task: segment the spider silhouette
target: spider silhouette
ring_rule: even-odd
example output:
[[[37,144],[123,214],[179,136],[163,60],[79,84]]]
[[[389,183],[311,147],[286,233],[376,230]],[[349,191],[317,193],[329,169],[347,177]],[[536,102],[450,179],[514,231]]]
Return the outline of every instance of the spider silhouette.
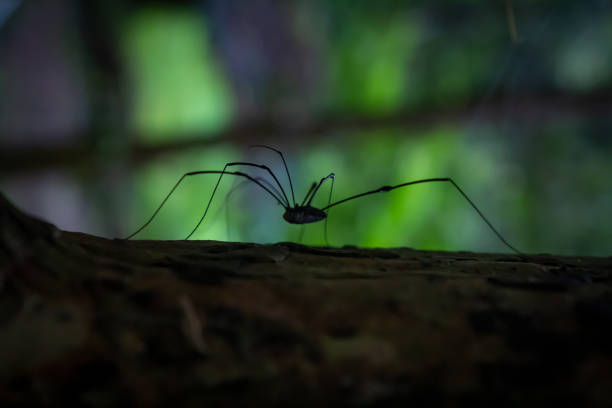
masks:
[[[252,145],[251,148],[264,148],[275,152],[280,155],[289,183],[291,197],[290,201],[282,185],[272,170],[266,165],[240,161],[227,163],[222,170],[207,170],[187,172],[175,184],[149,219],[137,230],[124,239],[131,239],[149,225],[175,190],[186,177],[204,174],[219,174],[219,177],[202,216],[194,228],[184,240],[188,240],[200,226],[207,214],[215,194],[224,175],[230,175],[244,178],[258,185],[276,200],[285,210],[283,217],[289,224],[306,224],[325,220],[326,223],[329,209],[336,206],[358,198],[374,194],[387,192],[412,185],[434,182],[443,182],[450,183],[466,200],[503,244],[516,253],[522,253],[509,243],[494,227],[481,211],[462,189],[450,178],[430,178],[416,180],[391,186],[387,185],[342,199],[331,203],[331,199],[335,174],[331,173],[319,181],[312,184],[303,200],[299,204],[295,199],[292,180],[283,153],[279,150],[266,145]],[[322,208],[312,207],[312,202],[323,183],[330,179],[332,183],[328,205]],[[238,171],[227,171],[227,167],[242,166],[259,168],[266,171],[274,181],[275,185],[260,177],[254,177],[246,173]],[[327,243],[327,233],[325,239]]]

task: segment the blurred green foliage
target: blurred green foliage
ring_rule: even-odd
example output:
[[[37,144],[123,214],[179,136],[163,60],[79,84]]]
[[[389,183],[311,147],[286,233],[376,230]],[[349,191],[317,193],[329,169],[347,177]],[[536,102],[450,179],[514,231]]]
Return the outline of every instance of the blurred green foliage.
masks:
[[[373,21],[369,15],[360,15],[356,20],[337,29],[326,55],[329,66],[332,103],[332,108],[354,112],[364,112],[372,114],[393,112],[403,104],[405,95],[409,93],[410,76],[405,73],[409,58],[414,56],[414,50],[419,32],[419,25],[415,18],[407,25],[405,15],[396,15],[389,20]]]
[[[245,146],[267,142],[285,151],[299,202],[313,182],[335,172],[333,201],[376,188],[423,178],[452,177],[513,245],[525,251],[609,256],[612,158],[612,120],[609,115],[612,87],[612,15],[606,3],[598,0],[513,2],[520,43],[511,42],[505,2],[360,0],[273,2],[218,0],[174,2],[95,0],[88,2],[68,2],[70,10],[54,8],[53,2],[23,2],[7,21],[0,36],[0,88],[0,127],[17,144],[25,135],[32,134],[33,144],[68,145],[68,151],[84,152],[82,145],[92,146],[93,157],[66,178],[81,202],[99,199],[82,214],[72,214],[81,204],[66,205],[63,216],[91,220],[82,230],[115,236],[128,234],[146,221],[181,175],[192,170],[221,170],[227,161],[246,160],[270,165],[289,194],[289,184],[278,154]],[[424,249],[508,251],[451,184],[429,183],[365,197],[331,208],[327,226],[330,245],[409,246]],[[282,218],[283,208],[258,186],[237,177],[225,176],[206,219],[193,238],[264,242],[295,241],[324,246],[324,222],[302,227],[287,224]],[[137,238],[182,239],[192,230],[202,214],[219,176],[203,175],[186,179],[156,218]],[[316,196],[315,206],[327,205],[331,183],[327,183]],[[266,172],[239,166],[240,170],[272,182]],[[23,185],[24,197],[32,188],[16,178],[4,184]],[[241,130],[246,123],[254,125],[255,138]],[[47,200],[29,199],[43,209]]]
[[[235,150],[227,147],[221,147],[213,149],[200,150],[180,155],[162,163],[154,163],[140,169],[136,175],[135,192],[139,199],[133,203],[132,213],[134,219],[145,220],[151,215],[178,180],[184,173],[198,169],[221,170],[229,157],[236,156]],[[175,193],[164,206],[152,224],[141,233],[140,238],[152,238],[183,239],[194,228],[203,213],[214,186],[220,176],[211,174],[185,178]],[[223,223],[224,219],[211,212],[205,222],[193,237],[195,239],[213,236],[217,239],[225,239],[226,229]],[[227,176],[218,192],[217,202],[223,202],[223,197],[227,195],[229,186],[232,182],[231,177]]]
[[[189,134],[196,131],[203,132],[217,131],[227,125],[232,118],[233,104],[228,84],[210,47],[205,21],[191,10],[179,8],[151,7],[137,11],[126,23],[123,31],[125,56],[133,90],[133,127],[148,142],[162,142],[170,133],[174,137]]]
[[[332,201],[380,187],[423,178],[453,177],[511,243],[526,251],[593,254],[605,252],[612,233],[608,222],[601,224],[595,213],[605,215],[612,202],[611,194],[602,194],[602,168],[612,174],[610,157],[587,140],[574,137],[589,125],[563,120],[531,130],[529,141],[519,134],[523,129],[481,124],[477,107],[468,125],[442,122],[423,129],[405,130],[390,128],[337,134],[286,152],[298,203],[312,183],[334,171],[336,175]],[[611,50],[601,38],[610,38],[612,22],[588,28],[554,50],[547,66],[554,74],[546,77],[541,69],[529,70],[522,65],[523,58],[544,58],[526,45],[503,51],[509,40],[503,9],[484,8],[480,26],[463,24],[444,8],[437,17],[420,7],[409,9],[394,3],[391,10],[382,11],[365,3],[340,2],[329,7],[323,35],[322,66],[326,86],[321,92],[319,110],[372,116],[390,114],[399,110],[462,106],[480,98],[485,107],[487,95],[496,88],[521,91],[527,82],[545,88],[559,81],[565,88],[582,91],[610,84]],[[220,72],[201,19],[173,8],[142,11],[126,25],[126,51],[136,86],[134,123],[152,140],[168,131],[219,129],[229,123],[233,109],[227,81]],[[508,251],[454,188],[447,183],[430,183],[361,198],[330,209],[328,227],[330,245],[407,246],[425,249]],[[193,238],[267,242],[298,240],[307,244],[324,245],[323,223],[295,227],[282,221],[283,209],[258,186],[226,176],[203,225]],[[289,187],[279,157],[270,152],[222,147],[176,155],[171,160],[146,166],[134,177],[138,198],[132,205],[133,226],[145,221],[183,172],[199,169],[220,170],[228,161],[245,160],[271,165],[289,194]],[[180,239],[189,233],[199,219],[218,177],[210,174],[185,181],[141,238]],[[539,33],[534,39],[536,46],[551,36],[544,21],[521,29],[523,36]],[[318,208],[327,205],[330,182],[319,193],[314,203]],[[239,169],[270,180],[265,173],[248,168]],[[305,13],[300,14],[297,26],[304,28]]]
[[[563,43],[563,47],[559,47],[556,58],[556,78],[560,86],[569,90],[584,92],[591,91],[609,84],[612,79],[612,49],[609,45],[612,40],[612,16],[604,14],[597,17],[588,28],[569,39],[568,43]]]

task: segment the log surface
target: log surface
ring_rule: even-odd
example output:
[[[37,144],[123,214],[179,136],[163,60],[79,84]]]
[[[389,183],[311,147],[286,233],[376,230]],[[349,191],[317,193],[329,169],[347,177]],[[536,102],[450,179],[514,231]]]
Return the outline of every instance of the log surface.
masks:
[[[612,258],[570,257],[547,255],[511,255],[420,251],[409,249],[316,248],[289,243],[267,245],[205,241],[118,241],[63,231],[20,212],[0,194],[0,406],[56,405],[71,402],[83,406],[137,405],[146,406],[401,406],[412,404],[455,407],[494,406],[612,406]]]

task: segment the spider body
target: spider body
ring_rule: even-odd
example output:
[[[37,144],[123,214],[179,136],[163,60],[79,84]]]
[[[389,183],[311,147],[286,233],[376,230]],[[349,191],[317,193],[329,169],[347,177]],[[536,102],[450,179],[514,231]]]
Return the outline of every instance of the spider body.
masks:
[[[298,205],[296,206],[287,208],[284,214],[283,213],[283,217],[288,223],[295,224],[304,224],[316,222],[323,220],[327,218],[327,213],[317,208],[308,205],[302,206]]]
[[[282,152],[274,148],[264,145],[254,145],[250,147],[266,148],[273,151],[280,155],[288,178],[291,196],[291,201],[279,180],[268,166],[249,162],[228,162],[222,170],[202,170],[185,173],[172,188],[155,211],[148,221],[125,239],[130,239],[144,229],[152,221],[173,192],[186,177],[207,174],[218,174],[219,176],[203,214],[200,220],[192,231],[185,239],[189,239],[197,229],[204,219],[209,209],[223,175],[235,176],[249,180],[257,185],[271,196],[280,205],[285,209],[283,217],[289,224],[306,224],[325,220],[325,240],[327,244],[327,221],[329,209],[336,206],[352,200],[378,193],[385,193],[408,186],[426,183],[437,182],[451,184],[478,214],[496,236],[509,248],[520,255],[522,253],[508,243],[504,238],[493,226],[475,204],[459,186],[450,178],[432,178],[416,180],[395,185],[388,185],[354,195],[332,203],[331,200],[334,182],[335,174],[331,173],[327,176],[312,184],[305,197],[301,203],[296,202],[291,177]],[[326,180],[331,180],[331,186],[328,205],[320,209],[312,206],[312,201],[322,185]],[[260,169],[266,171],[273,178],[274,184],[260,177],[256,177],[240,171],[228,171],[227,167],[241,166]]]

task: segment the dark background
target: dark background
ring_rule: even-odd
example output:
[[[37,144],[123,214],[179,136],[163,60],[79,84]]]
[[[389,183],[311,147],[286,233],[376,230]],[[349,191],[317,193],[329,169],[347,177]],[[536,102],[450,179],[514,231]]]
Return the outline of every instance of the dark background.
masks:
[[[0,4],[0,188],[16,205],[63,228],[110,237],[127,236],[147,219],[179,177],[189,170],[220,170],[227,161],[244,160],[268,163],[286,184],[279,157],[265,150],[247,150],[248,144],[267,143],[285,151],[299,200],[313,181],[335,172],[334,198],[338,199],[384,185],[431,177],[453,177],[511,243],[523,251],[610,256],[612,192],[612,16],[611,1],[251,1],[137,1],[3,0]],[[331,245],[408,246],[423,249],[508,251],[450,185],[431,183],[353,201],[331,209],[328,228]],[[299,240],[300,228],[283,222],[282,209],[258,187],[228,179],[222,183],[210,214],[193,238],[264,242]],[[193,228],[210,196],[216,175],[187,180],[139,238],[181,239]],[[302,243],[323,244],[323,223],[306,226]],[[321,191],[315,204],[324,207],[330,190]]]

